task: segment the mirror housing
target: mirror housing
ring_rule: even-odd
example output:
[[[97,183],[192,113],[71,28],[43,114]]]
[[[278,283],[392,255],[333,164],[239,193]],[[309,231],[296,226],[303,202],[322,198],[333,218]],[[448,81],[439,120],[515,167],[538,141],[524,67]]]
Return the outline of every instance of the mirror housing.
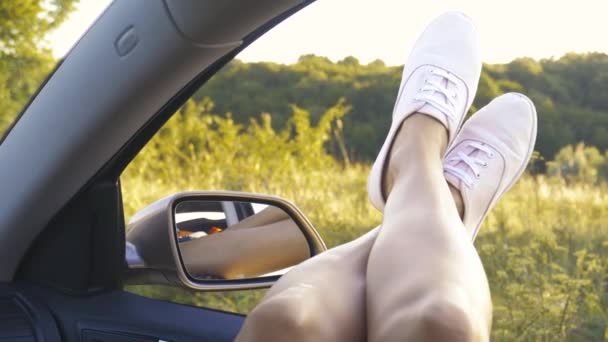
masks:
[[[185,240],[175,231],[179,224],[175,219],[180,202],[182,208],[189,203],[209,202],[224,203],[253,203],[257,205],[272,206],[282,210],[299,229],[303,237],[302,241],[308,249],[307,257],[312,257],[326,250],[326,246],[318,233],[301,211],[290,202],[275,196],[239,192],[221,191],[192,191],[174,194],[153,203],[136,213],[128,223],[126,239],[127,246],[126,257],[129,268],[127,279],[127,284],[163,284],[180,285],[197,290],[237,290],[269,287],[277,281],[280,275],[269,272],[260,276],[251,278],[235,277],[218,277],[209,278],[193,276],[192,272],[188,272],[187,264],[192,265],[192,260],[185,264],[183,254],[180,250],[180,244]],[[261,258],[262,250],[254,247],[247,249],[247,259]],[[201,239],[207,238],[207,233],[201,231],[191,235],[198,237],[204,235]],[[213,253],[214,260],[222,261],[222,256]],[[278,248],[277,242],[270,241],[271,247]],[[227,231],[214,236],[215,240]],[[227,259],[224,263],[233,262]]]

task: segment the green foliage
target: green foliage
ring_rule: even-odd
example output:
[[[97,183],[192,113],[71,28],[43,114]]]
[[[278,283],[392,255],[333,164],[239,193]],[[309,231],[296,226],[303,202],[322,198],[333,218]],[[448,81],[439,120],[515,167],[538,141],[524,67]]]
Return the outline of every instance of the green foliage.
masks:
[[[326,110],[316,125],[312,125],[308,111],[292,105],[285,127],[277,132],[271,125],[272,120],[270,114],[262,114],[259,119],[252,119],[248,126],[236,124],[231,115],[220,116],[211,113],[213,105],[209,99],[198,102],[191,100],[182,107],[145,147],[131,163],[122,176],[125,200],[125,212],[128,217],[149,203],[175,192],[199,189],[231,190],[272,194],[291,199],[310,216],[323,222],[330,221],[337,224],[322,228],[326,240],[331,246],[346,242],[360,235],[370,226],[377,222],[378,216],[367,204],[366,193],[359,190],[365,189],[366,178],[361,176],[368,166],[356,165],[346,168],[327,153],[325,147],[329,142],[332,130],[350,109],[342,100]],[[346,211],[350,212],[348,219],[338,222],[332,218],[343,216]],[[336,197],[336,190],[340,193],[340,205],[330,199]],[[329,175],[341,175],[337,179]],[[329,203],[325,207],[319,203]]]
[[[273,127],[277,129],[282,128],[288,118],[289,108],[294,104],[308,110],[314,123],[319,119],[324,111],[343,97],[352,107],[352,111],[344,120],[344,134],[348,155],[357,159],[361,156],[371,157],[375,155],[389,126],[390,114],[400,78],[400,67],[386,67],[380,60],[368,65],[361,65],[355,58],[348,58],[333,64],[328,58],[305,54],[296,64],[286,65],[271,63],[243,63],[235,60],[228,65],[195,95],[195,100],[210,97],[215,101],[218,112],[233,112],[235,121],[245,123],[254,115],[265,112],[273,113]],[[341,154],[335,146],[330,146],[330,151],[335,155]]]
[[[224,311],[245,314],[249,313],[262,298],[267,290],[227,291],[229,292],[202,292],[190,291],[182,288],[158,285],[132,285],[126,287],[126,291],[139,295],[165,301],[186,305],[219,309]]]
[[[579,143],[575,147],[568,145],[560,150],[553,161],[547,163],[547,171],[549,175],[559,176],[570,182],[577,182],[581,183],[594,184],[598,181],[598,177],[602,176],[602,180],[607,180],[605,170],[607,170],[606,159],[596,147],[586,147],[583,143]]]
[[[39,85],[55,63],[49,48],[45,46],[45,38],[48,33],[59,26],[73,9],[76,0],[21,0],[17,1],[0,1],[0,104],[0,137],[37,89]]]
[[[345,119],[344,137],[349,158],[361,161],[372,161],[379,149],[389,125],[395,97],[401,76],[401,67],[390,67],[379,61],[364,65],[351,57],[335,63],[324,57],[308,55],[301,57],[297,63],[290,65],[263,62],[255,63],[232,62],[199,91],[195,98],[200,100],[205,97],[213,98],[220,113],[233,111],[235,122],[247,123],[249,117],[262,112],[274,113],[273,126],[278,129],[286,122],[291,104],[295,104],[308,110],[313,120],[318,120],[325,109],[343,97],[352,107],[352,111]],[[519,58],[507,64],[497,65],[484,65],[477,95],[473,108],[479,109],[501,93],[514,91],[526,93],[535,101],[539,115],[539,134],[537,148],[541,155],[550,159],[565,145],[583,141],[604,150],[608,148],[608,89],[608,55],[599,53],[584,54],[569,54],[559,59],[549,59],[538,61],[528,58]],[[330,146],[330,152],[335,155],[342,154],[334,147]]]
[[[482,259],[491,287],[494,306],[493,340],[500,341],[603,341],[608,328],[608,227],[608,186],[593,172],[580,170],[598,166],[597,159],[606,160],[596,149],[579,145],[562,150],[555,161],[549,162],[550,175],[524,176],[491,213],[477,239],[476,246]],[[307,111],[294,106],[290,107],[283,130],[274,130],[270,114],[265,114],[245,125],[236,124],[231,115],[219,116],[211,113],[213,104],[207,99],[199,101],[190,101],[176,114],[132,163],[121,177],[127,216],[153,201],[171,193],[192,189],[219,189],[249,191],[279,195],[295,202],[308,216],[330,247],[352,240],[379,224],[381,217],[368,203],[365,187],[369,164],[346,164],[335,159],[325,150],[331,143],[329,139],[339,120],[345,120],[349,108],[342,100],[322,113],[314,126]],[[192,293],[181,289],[152,286],[137,286],[127,290],[146,296],[188,304],[246,313],[262,298],[264,291],[250,291],[227,293]],[[572,162],[578,166],[562,168]]]
[[[331,134],[350,108],[341,100],[326,110],[316,125],[312,125],[308,112],[296,106],[292,106],[284,128],[278,132],[272,128],[270,114],[263,114],[257,119],[252,119],[247,126],[236,124],[229,114],[222,116],[212,114],[213,104],[209,99],[198,101],[191,100],[181,108],[135,158],[121,177],[126,215],[128,217],[155,200],[175,192],[199,189],[216,189],[255,192],[277,195],[289,199],[298,205],[316,225],[330,247],[353,240],[379,222],[379,214],[368,205],[366,193],[359,190],[365,189],[367,166],[353,165],[346,168],[327,153],[325,146],[330,142]],[[264,291],[205,293],[194,294],[181,289],[156,286],[132,286],[127,288],[131,292],[151,297],[180,303],[210,307],[247,314],[263,295]]]
[[[522,340],[529,341],[549,340],[586,341],[602,341],[608,320],[608,294],[606,286],[608,233],[604,223],[608,217],[608,198],[605,184],[598,187],[583,183],[569,185],[560,177],[525,176],[491,213],[485,223],[476,244],[488,276],[493,297],[494,311],[493,340],[504,341]]]
[[[3,1],[0,5],[0,40],[2,43],[2,49],[6,52],[17,52],[26,49],[32,49],[36,50],[49,31],[58,27],[66,18],[68,13],[74,9],[75,0],[20,0],[18,1]]]

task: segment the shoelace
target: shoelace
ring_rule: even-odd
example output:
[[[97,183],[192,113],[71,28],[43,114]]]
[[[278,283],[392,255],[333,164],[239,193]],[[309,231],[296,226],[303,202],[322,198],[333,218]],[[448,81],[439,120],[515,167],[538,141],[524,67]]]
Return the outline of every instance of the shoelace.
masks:
[[[485,167],[487,166],[487,162],[478,157],[473,157],[464,153],[463,151],[458,151],[455,155],[446,160],[444,167],[444,172],[449,173],[459,179],[469,188],[473,187],[474,180],[471,175],[471,173],[466,172],[466,170],[456,166],[461,162],[468,166],[475,178],[480,178],[480,171],[479,166]],[[494,158],[494,151],[488,146],[478,142],[470,142],[465,146],[475,149],[483,152],[490,158]]]
[[[432,79],[426,79],[423,87],[419,89],[419,92],[414,99],[416,101],[423,101],[435,107],[449,119],[454,120],[456,116],[455,112],[456,110],[456,105],[455,101],[457,96],[456,92],[449,89],[441,83],[441,80],[434,78]],[[457,84],[458,79],[453,75],[441,69],[432,69],[430,73],[445,79],[454,84]],[[433,96],[436,91],[445,97],[447,105],[437,100],[437,98]]]

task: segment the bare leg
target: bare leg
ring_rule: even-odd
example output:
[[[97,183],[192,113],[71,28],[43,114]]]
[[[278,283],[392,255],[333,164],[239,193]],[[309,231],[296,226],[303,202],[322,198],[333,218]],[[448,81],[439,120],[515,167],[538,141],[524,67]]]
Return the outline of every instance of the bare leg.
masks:
[[[367,234],[349,243],[330,250],[300,265],[282,278],[269,291],[261,302],[248,317],[237,341],[280,341],[288,339],[292,341],[366,341],[365,279],[369,253],[378,233],[378,227]],[[450,186],[454,200],[459,212],[464,212],[459,190]]]
[[[447,142],[446,130],[443,125],[428,116],[416,114],[405,120],[393,144],[385,176],[385,189],[388,196],[381,230],[372,248],[367,269],[367,317],[369,341],[485,341],[489,339],[489,329],[491,322],[491,300],[487,281],[482,265],[459,216],[455,202],[462,202],[456,189],[451,193],[443,175],[442,158]]]

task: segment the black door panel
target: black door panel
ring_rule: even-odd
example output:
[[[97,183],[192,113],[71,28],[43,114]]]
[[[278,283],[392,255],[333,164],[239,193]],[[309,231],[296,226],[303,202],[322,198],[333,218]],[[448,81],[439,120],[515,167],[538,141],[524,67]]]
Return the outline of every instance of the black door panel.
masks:
[[[114,291],[85,296],[69,296],[52,290],[34,286],[26,283],[0,286],[0,298],[15,298],[28,304],[27,311],[31,312],[31,324],[38,337],[37,341],[93,341],[97,342],[108,341],[126,342],[145,341],[233,341],[241,327],[245,318],[241,315],[149,299],[121,291]],[[0,311],[0,324],[3,316]]]
[[[0,284],[0,341],[29,342],[60,341],[60,333],[58,327],[54,318],[44,303],[25,295],[14,287],[8,284]]]

